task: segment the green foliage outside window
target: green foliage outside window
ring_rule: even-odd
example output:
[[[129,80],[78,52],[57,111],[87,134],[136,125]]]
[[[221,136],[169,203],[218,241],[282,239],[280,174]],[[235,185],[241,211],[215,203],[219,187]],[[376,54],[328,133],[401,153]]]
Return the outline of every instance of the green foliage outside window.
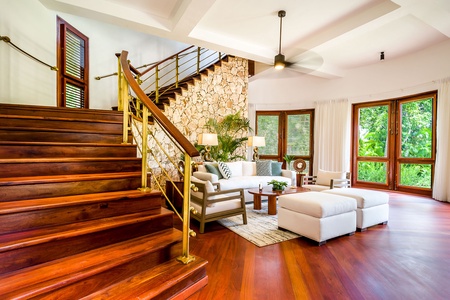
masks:
[[[359,143],[358,156],[367,157],[387,157],[388,124],[388,105],[378,106],[363,108],[359,110]]]
[[[428,98],[421,100],[401,103],[400,109],[401,119],[399,120],[401,128],[401,158],[432,158],[432,146],[433,98]],[[388,157],[389,113],[388,105],[361,108],[359,111],[359,134],[358,157]],[[400,171],[400,185],[431,188],[431,164],[401,164]],[[379,183],[386,183],[386,163],[378,162],[360,161],[358,164],[358,180]],[[397,130],[395,127],[390,130]]]
[[[265,137],[265,146],[259,148],[260,155],[278,155],[278,144],[279,138],[278,134],[279,118],[277,115],[262,115],[258,116],[257,123],[258,131],[257,135]]]

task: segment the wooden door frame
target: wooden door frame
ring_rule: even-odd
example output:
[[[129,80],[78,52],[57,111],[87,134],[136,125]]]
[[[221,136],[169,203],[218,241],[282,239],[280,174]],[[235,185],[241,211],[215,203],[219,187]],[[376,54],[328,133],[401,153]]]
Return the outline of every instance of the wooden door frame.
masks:
[[[427,164],[431,164],[432,171],[431,174],[431,184],[433,184],[436,154],[436,139],[437,91],[431,91],[404,97],[378,101],[361,103],[356,103],[352,105],[352,134],[351,157],[351,169],[353,174],[352,179],[352,186],[363,188],[373,188],[391,190],[421,194],[431,196],[433,187],[431,185],[431,190],[418,187],[403,187],[398,184],[400,179],[398,177],[401,163],[407,161],[414,163],[426,162]],[[358,148],[359,132],[358,127],[359,123],[358,110],[365,107],[381,106],[387,104],[389,113],[388,120],[388,157],[385,158],[375,157],[364,158],[364,161],[387,162],[387,181],[385,184],[377,183],[369,183],[361,181],[357,181],[357,165],[360,160],[358,156]],[[400,105],[403,102],[410,102],[425,98],[433,98],[432,151],[432,157],[429,159],[419,159],[401,158],[401,132],[398,127],[401,126]]]
[[[80,86],[80,84],[84,84],[84,108],[89,109],[89,48],[88,37],[72,26],[59,16],[57,16],[57,65],[58,69],[57,74],[57,107],[66,107],[65,96],[65,83],[67,82],[75,86]],[[84,77],[85,79],[83,83],[77,78],[69,75],[71,74],[66,74],[66,67],[64,53],[63,49],[66,47],[66,31],[69,30],[85,41],[84,57],[85,59]]]

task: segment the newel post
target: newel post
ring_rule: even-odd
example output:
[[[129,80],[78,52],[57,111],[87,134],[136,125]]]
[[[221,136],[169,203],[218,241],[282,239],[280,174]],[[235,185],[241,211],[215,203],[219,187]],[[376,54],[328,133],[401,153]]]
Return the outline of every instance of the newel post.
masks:
[[[185,153],[184,183],[183,192],[183,206],[182,210],[183,216],[182,218],[183,222],[183,228],[182,255],[176,259],[182,262],[182,263],[187,264],[195,260],[195,257],[189,254],[189,240],[190,236],[195,236],[195,232],[190,229],[190,201],[191,179],[191,170],[192,172],[191,157]]]

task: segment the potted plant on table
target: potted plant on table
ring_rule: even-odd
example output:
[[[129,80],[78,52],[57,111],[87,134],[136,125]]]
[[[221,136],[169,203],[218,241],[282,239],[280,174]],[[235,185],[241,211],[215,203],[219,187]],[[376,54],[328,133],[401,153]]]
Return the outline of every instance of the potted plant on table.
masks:
[[[288,184],[287,183],[283,181],[272,180],[267,183],[270,185],[272,185],[272,190],[275,191],[283,191]]]

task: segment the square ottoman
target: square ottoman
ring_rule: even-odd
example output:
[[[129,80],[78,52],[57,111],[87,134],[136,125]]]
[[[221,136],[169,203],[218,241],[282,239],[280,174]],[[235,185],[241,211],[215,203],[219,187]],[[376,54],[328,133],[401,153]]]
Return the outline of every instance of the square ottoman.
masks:
[[[356,229],[356,200],[353,198],[318,192],[307,192],[303,193],[282,195],[278,198],[279,209],[278,216],[278,227],[281,229],[286,229],[308,238],[316,241],[321,245],[326,243],[326,241],[332,238],[347,234],[353,235]]]
[[[364,231],[369,227],[379,224],[387,225],[389,215],[389,195],[384,192],[363,189],[351,188],[339,188],[325,191],[322,192],[325,193],[343,196],[354,198],[357,202],[356,218],[357,217],[356,225],[359,230]]]

